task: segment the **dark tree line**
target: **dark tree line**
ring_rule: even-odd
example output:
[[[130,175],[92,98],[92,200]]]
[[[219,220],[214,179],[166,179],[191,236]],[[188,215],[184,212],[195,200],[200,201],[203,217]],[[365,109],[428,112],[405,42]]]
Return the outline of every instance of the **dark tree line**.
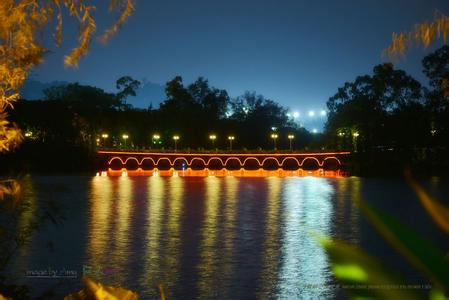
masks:
[[[345,83],[328,101],[328,118],[325,135],[313,135],[287,117],[287,109],[275,102],[253,92],[247,92],[237,98],[231,98],[225,90],[212,87],[207,80],[201,77],[188,85],[178,76],[166,83],[166,100],[157,108],[138,109],[126,102],[135,94],[141,83],[128,76],[117,79],[117,93],[109,93],[96,87],[81,85],[77,83],[54,87],[45,91],[46,98],[39,101],[20,101],[10,116],[28,134],[26,145],[44,145],[45,151],[53,153],[51,149],[75,147],[92,154],[97,147],[139,149],[174,149],[173,135],[179,135],[178,149],[208,150],[213,148],[209,135],[213,134],[217,136],[213,146],[224,150],[229,147],[228,136],[234,136],[233,150],[273,149],[273,140],[269,137],[274,130],[278,134],[277,149],[289,149],[288,134],[295,134],[294,149],[354,150],[360,155],[368,155],[372,167],[377,167],[378,161],[385,161],[387,166],[391,163],[425,161],[438,165],[449,164],[445,159],[449,145],[449,47],[445,46],[423,59],[423,71],[430,81],[424,86],[405,72],[394,68],[393,64],[383,64],[374,67],[372,74],[357,77],[354,81]],[[389,160],[383,156],[379,158],[378,153],[393,153]],[[152,139],[153,134],[158,134],[160,139]],[[128,139],[123,139],[124,134],[128,134]]]
[[[161,104],[159,109],[137,109],[125,101],[131,96],[135,96],[140,83],[128,76],[117,79],[117,93],[108,93],[101,89],[76,83],[53,87],[45,91],[46,99],[38,101],[20,101],[12,115],[12,119],[31,135],[28,140],[32,142],[56,145],[66,144],[87,147],[93,150],[98,146],[124,148],[144,149],[155,148],[173,149],[174,144],[172,137],[176,135],[181,136],[177,147],[188,149],[211,149],[210,133],[216,135],[215,147],[225,149],[229,147],[228,136],[234,136],[233,149],[273,149],[273,143],[269,136],[273,129],[279,136],[278,142],[279,148],[288,148],[287,134],[295,134],[294,146],[298,149],[308,147],[312,140],[312,135],[287,117],[287,109],[275,102],[253,92],[247,92],[239,97],[232,99],[225,90],[212,87],[207,80],[201,77],[189,85],[184,84],[182,78],[178,76],[166,83],[166,100]],[[156,141],[152,139],[153,134],[157,134],[161,137]],[[129,136],[126,141],[122,138],[125,133]],[[107,138],[103,138],[102,134],[108,134]]]
[[[385,149],[395,150],[433,148],[447,148],[449,144],[449,47],[445,46],[423,59],[423,70],[429,81],[428,86],[423,86],[404,71],[395,69],[392,64],[386,64],[375,66],[372,75],[359,76],[352,82],[347,82],[327,102],[329,113],[326,129],[329,144],[339,148],[351,148],[355,146],[361,151],[371,151]]]

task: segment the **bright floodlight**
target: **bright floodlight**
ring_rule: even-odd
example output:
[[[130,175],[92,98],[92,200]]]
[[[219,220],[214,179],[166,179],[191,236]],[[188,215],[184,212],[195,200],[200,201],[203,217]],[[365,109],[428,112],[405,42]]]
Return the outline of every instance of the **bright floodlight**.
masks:
[[[153,137],[154,140],[159,140],[160,139],[160,135],[156,134],[154,134]]]
[[[211,135],[210,134],[209,139],[214,140],[216,139],[216,135]]]
[[[229,141],[230,140],[234,140],[236,138],[233,136],[228,136]]]
[[[105,139],[109,137],[109,135],[105,133],[103,135],[102,133],[102,138]]]
[[[273,139],[277,139],[278,137],[278,135],[274,133],[272,134],[271,135],[272,140]]]
[[[123,134],[122,137],[125,141],[127,139],[130,137],[126,134]]]
[[[311,117],[314,117],[315,116],[315,112],[313,111],[309,111],[308,115]]]
[[[293,114],[294,119],[295,118],[298,118],[300,116],[299,112],[295,111]]]
[[[358,134],[360,133],[357,132],[353,133],[354,138],[355,137],[358,137],[360,135]]]
[[[179,140],[180,137],[178,135],[174,135],[173,138],[173,140]]]
[[[327,111],[323,110],[320,112],[321,116],[326,116],[326,112]]]
[[[291,139],[289,140],[294,139],[294,135],[293,134],[290,134],[288,135],[288,139]]]

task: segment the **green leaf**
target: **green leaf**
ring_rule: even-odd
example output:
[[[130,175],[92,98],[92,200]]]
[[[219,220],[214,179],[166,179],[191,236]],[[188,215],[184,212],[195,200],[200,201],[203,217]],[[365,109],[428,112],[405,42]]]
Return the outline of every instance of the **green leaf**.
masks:
[[[316,237],[328,254],[331,263],[331,267],[335,277],[341,282],[341,288],[345,289],[353,298],[360,299],[380,298],[381,299],[425,299],[425,295],[422,291],[403,288],[405,281],[391,270],[387,268],[378,260],[357,247],[344,242],[322,237]]]
[[[360,205],[362,212],[366,215],[370,222],[383,237],[402,255],[415,267],[429,278],[432,282],[437,284],[441,288],[447,291],[449,290],[449,265],[448,261],[444,259],[444,253],[437,248],[432,244],[405,226],[389,215],[376,209],[365,202],[361,200]]]

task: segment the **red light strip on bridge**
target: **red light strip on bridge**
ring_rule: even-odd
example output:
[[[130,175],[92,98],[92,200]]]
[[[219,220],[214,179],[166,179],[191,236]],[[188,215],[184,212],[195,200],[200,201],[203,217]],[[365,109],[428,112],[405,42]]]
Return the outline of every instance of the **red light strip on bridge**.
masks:
[[[140,152],[118,151],[101,151],[101,150],[96,153],[103,154],[110,154],[119,155],[123,154],[128,155],[154,155],[177,156],[321,156],[344,155],[348,155],[352,152],[336,152],[314,153],[268,153],[264,154],[260,153],[255,153],[251,154],[247,153],[240,153],[242,154],[236,153],[175,153],[153,152]]]

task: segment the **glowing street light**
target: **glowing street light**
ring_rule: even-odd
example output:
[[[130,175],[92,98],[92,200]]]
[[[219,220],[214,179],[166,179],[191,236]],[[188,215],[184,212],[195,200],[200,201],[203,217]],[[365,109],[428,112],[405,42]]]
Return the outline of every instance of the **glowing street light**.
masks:
[[[357,132],[355,132],[352,134],[353,136],[354,152],[357,152],[357,140],[359,136],[359,133]]]
[[[293,114],[293,118],[297,119],[298,117],[299,119],[300,113],[297,111],[295,111]]]
[[[271,137],[273,140],[274,146],[274,150],[277,150],[276,145],[276,141],[278,137],[278,134],[274,133],[273,134],[272,132]]]
[[[122,137],[123,141],[124,140],[125,147],[126,149],[127,141],[128,137],[129,139],[129,135],[127,134],[123,134]]]
[[[321,116],[324,117],[325,117],[327,113],[326,112],[325,110],[322,110],[320,113]]]
[[[228,136],[228,138],[230,145],[230,151],[232,151],[232,142],[234,141],[235,137],[233,136]]]
[[[217,137],[215,134],[211,134],[210,136],[209,134],[209,139],[211,140],[212,144],[212,148],[215,149],[215,141]]]
[[[309,116],[310,117],[314,117],[315,115],[315,113],[312,109],[311,112],[310,110],[308,114]]]
[[[160,135],[158,134],[153,134],[152,139],[152,143],[153,145],[157,144],[160,138]]]
[[[288,137],[289,141],[290,151],[291,151],[293,150],[292,145],[292,140],[293,140],[295,136],[293,134],[289,134]]]
[[[24,135],[26,136],[24,137],[31,138],[33,134],[31,131],[27,131]]]
[[[318,130],[317,129],[313,129],[312,132],[313,134],[317,134],[318,132]]]
[[[109,136],[109,135],[105,133],[104,132],[101,136],[103,140],[103,148],[105,146],[106,142],[105,141]]]
[[[177,152],[177,143],[180,138],[180,136],[178,135],[174,135],[173,138],[175,146],[175,152]]]

